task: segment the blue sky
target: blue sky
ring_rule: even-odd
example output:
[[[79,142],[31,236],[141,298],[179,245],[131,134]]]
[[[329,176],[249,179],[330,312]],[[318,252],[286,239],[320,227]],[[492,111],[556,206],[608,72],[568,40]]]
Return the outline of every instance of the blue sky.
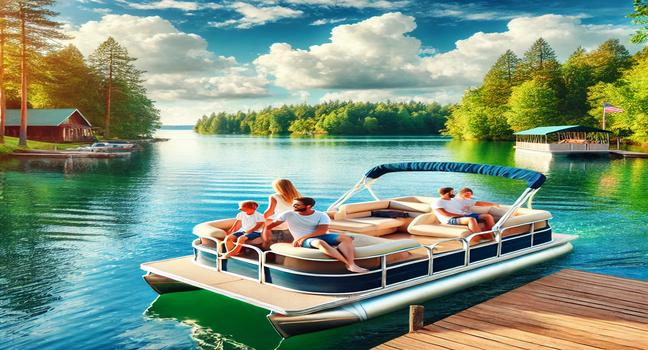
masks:
[[[607,38],[619,38],[625,45],[633,29],[626,15],[632,11],[632,1],[548,1],[541,3],[534,1],[481,1],[459,2],[397,0],[253,0],[229,1],[154,0],[59,0],[55,6],[74,42],[86,56],[110,34],[137,58],[139,67],[147,71],[147,88],[161,110],[164,124],[192,124],[200,115],[211,112],[256,109],[269,105],[343,99],[373,101],[385,99],[456,102],[465,89],[479,84],[484,73],[497,57],[510,48],[520,55],[539,35],[548,40],[562,60],[580,45],[591,50]],[[640,48],[628,44],[631,52]]]

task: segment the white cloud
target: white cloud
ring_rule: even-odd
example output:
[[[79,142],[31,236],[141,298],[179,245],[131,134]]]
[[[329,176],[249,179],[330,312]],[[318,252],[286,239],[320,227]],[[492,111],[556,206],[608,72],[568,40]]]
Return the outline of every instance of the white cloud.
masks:
[[[308,100],[311,95],[310,92],[303,90],[299,91],[297,91],[292,93],[291,96],[296,97],[298,98],[301,103],[307,103]]]
[[[423,11],[423,14],[432,17],[450,17],[462,20],[489,21],[496,20],[509,20],[518,17],[528,15],[523,13],[506,10],[493,10],[485,8],[481,5],[468,3],[456,4],[447,4],[439,3],[428,11]]]
[[[521,55],[538,37],[544,37],[552,46],[560,59],[564,59],[580,45],[590,50],[609,38],[619,38],[625,45],[632,29],[625,26],[603,25],[583,25],[580,18],[557,15],[515,18],[508,23],[508,31],[489,33],[478,32],[466,39],[457,41],[453,50],[430,56],[426,49],[421,50],[421,42],[408,34],[416,28],[414,18],[397,12],[370,18],[354,24],[337,26],[332,30],[330,42],[310,47],[306,50],[294,48],[285,43],[275,43],[270,48],[270,52],[257,58],[254,62],[258,69],[273,76],[276,85],[293,90],[316,88],[335,89],[374,89],[452,86],[460,85],[466,87],[478,84],[487,70],[502,53],[510,49]]]
[[[167,0],[162,0],[143,3],[130,2],[126,0],[116,0],[119,2],[127,5],[128,7],[141,10],[152,10],[175,9],[183,11],[196,11],[200,9],[219,9],[224,7],[223,5],[216,3],[211,2],[207,3],[201,3],[193,1]]]
[[[410,1],[403,0],[399,1],[377,0],[285,0],[286,3],[298,5],[305,5],[331,7],[356,8],[359,9],[371,8],[382,9],[392,9],[404,7],[410,3]]]
[[[388,100],[398,102],[407,102],[411,101],[427,103],[438,102],[436,103],[445,104],[455,102],[462,96],[466,88],[458,85],[445,88],[439,88],[427,89],[424,91],[416,91],[409,93],[396,90],[375,89],[361,90],[349,90],[329,92],[325,94],[320,98],[320,102],[335,101],[376,102],[384,101]]]
[[[217,28],[228,27],[234,27],[244,29],[250,28],[256,26],[263,25],[269,22],[274,22],[286,18],[295,18],[303,15],[302,11],[280,6],[273,6],[257,7],[248,3],[240,2],[236,2],[228,6],[243,16],[239,19],[232,19],[220,22],[209,22],[209,25]]]
[[[329,24],[333,24],[345,21],[347,19],[345,18],[340,18],[336,19],[335,18],[331,19],[319,19],[314,21],[309,25],[317,26]]]
[[[277,85],[290,89],[327,88],[344,88],[359,89],[377,87],[396,87],[418,85],[424,81],[419,78],[423,72],[418,54],[421,44],[418,39],[405,35],[415,29],[414,18],[400,13],[389,13],[381,16],[371,18],[355,24],[333,27],[330,43],[312,46],[308,50],[294,49],[287,43],[275,43],[270,48],[270,52],[257,58],[254,62],[261,71],[267,72],[275,77]]]
[[[141,17],[126,15],[106,15],[99,21],[90,21],[76,28],[67,31],[73,37],[72,42],[87,56],[97,48],[107,37],[112,36],[115,40],[128,49],[130,55],[137,58],[136,65],[139,69],[145,70],[146,86],[153,98],[157,100],[226,98],[244,98],[267,95],[267,79],[259,76],[249,67],[241,65],[232,57],[219,56],[208,50],[206,40],[198,35],[179,31],[168,21],[157,16]]]
[[[127,5],[132,8],[142,10],[149,10],[172,9],[176,9],[184,11],[194,11],[198,10],[198,3],[191,1],[164,0],[163,0],[151,2],[146,3],[142,3],[128,2]]]
[[[95,13],[98,13],[103,15],[107,14],[112,13],[112,10],[109,8],[92,8],[91,11]]]

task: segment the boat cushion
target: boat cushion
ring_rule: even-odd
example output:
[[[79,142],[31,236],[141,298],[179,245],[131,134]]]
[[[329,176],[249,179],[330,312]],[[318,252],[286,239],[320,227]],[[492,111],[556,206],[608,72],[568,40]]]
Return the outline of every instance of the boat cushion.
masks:
[[[461,225],[428,224],[421,224],[408,227],[408,233],[415,235],[434,237],[444,237],[451,238],[466,237],[472,233],[467,226]]]
[[[346,219],[352,214],[363,212],[369,213],[369,217],[372,210],[385,209],[389,207],[389,200],[381,200],[377,201],[364,202],[345,204],[340,207],[335,215],[335,219]]]
[[[523,208],[520,208],[516,210],[515,214],[506,221],[502,226],[503,228],[539,221],[549,220],[553,217],[550,212],[543,210]],[[496,221],[502,216],[503,216],[510,207],[508,206],[503,206],[499,207],[491,207],[488,212],[495,217]]]
[[[403,225],[403,219],[372,217],[359,217],[357,218],[353,218],[338,220],[332,220],[330,226],[331,230],[347,231],[366,234],[366,235],[377,236],[395,232],[398,228]]]
[[[232,227],[236,219],[231,218],[229,219],[224,219],[211,221],[202,223],[194,226],[193,230],[193,234],[202,237],[210,237],[218,239],[224,239],[226,235],[226,230]]]
[[[353,238],[355,250],[356,258],[362,258],[390,253],[410,248],[415,248],[421,246],[416,240],[410,239],[391,240],[382,238],[359,234],[347,234]],[[319,259],[336,260],[327,256],[317,249],[298,247],[293,247],[291,243],[276,243],[270,246],[271,251],[275,252],[281,255],[304,258]]]

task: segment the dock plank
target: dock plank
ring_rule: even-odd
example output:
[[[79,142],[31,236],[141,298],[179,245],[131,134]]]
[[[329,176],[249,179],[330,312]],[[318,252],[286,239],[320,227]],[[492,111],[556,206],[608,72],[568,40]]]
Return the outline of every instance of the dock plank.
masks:
[[[648,281],[641,281],[572,270],[565,270],[533,282],[427,326],[420,330],[384,343],[382,349],[409,349],[414,339],[451,349],[512,349],[648,349]]]

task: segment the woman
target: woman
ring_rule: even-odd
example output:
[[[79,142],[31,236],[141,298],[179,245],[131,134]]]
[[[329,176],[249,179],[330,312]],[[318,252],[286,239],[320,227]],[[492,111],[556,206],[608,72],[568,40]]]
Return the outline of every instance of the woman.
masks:
[[[272,184],[275,193],[269,196],[269,202],[267,210],[264,213],[264,217],[267,221],[271,221],[277,215],[286,211],[292,210],[292,205],[293,199],[301,197],[300,192],[295,187],[289,179],[275,179]],[[291,236],[286,223],[285,223],[273,229],[273,240],[284,241],[292,241],[292,236]]]

